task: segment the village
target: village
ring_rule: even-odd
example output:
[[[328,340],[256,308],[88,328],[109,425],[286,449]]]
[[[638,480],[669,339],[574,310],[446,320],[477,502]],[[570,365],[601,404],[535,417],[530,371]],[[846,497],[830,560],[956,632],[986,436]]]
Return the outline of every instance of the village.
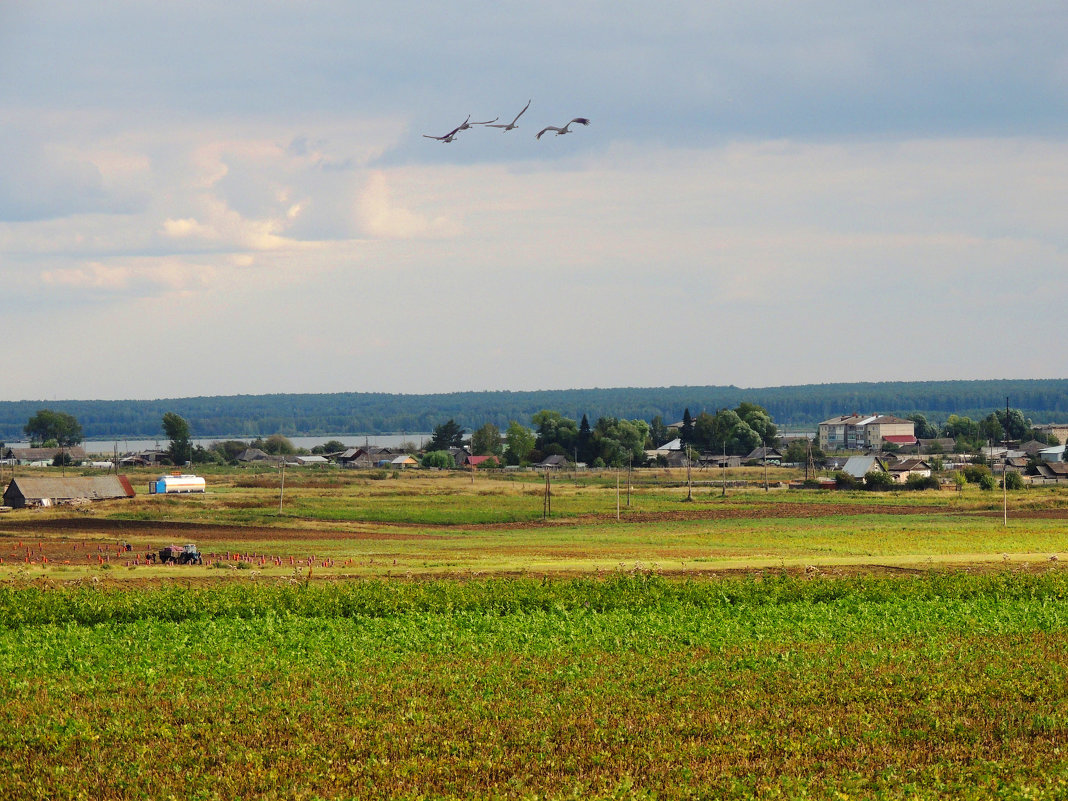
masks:
[[[763,478],[748,479],[767,488],[872,489],[951,489],[972,481],[989,490],[999,485],[997,475],[1013,490],[1030,485],[1068,484],[1068,464],[1063,443],[1068,439],[1068,425],[1046,424],[1026,429],[1032,438],[1022,441],[1005,439],[972,449],[964,448],[960,437],[917,437],[917,420],[882,414],[845,414],[821,421],[815,431],[775,431],[774,444],[760,445],[745,453],[716,452],[694,446],[702,416],[686,419],[662,428],[661,443],[654,445],[652,432],[639,428],[646,441],[639,460],[629,451],[625,459],[608,466],[599,457],[593,464],[580,460],[579,434],[591,431],[584,417],[580,428],[567,419],[577,433],[565,448],[546,439],[545,420],[551,419],[558,432],[560,418],[543,411],[539,430],[524,429],[530,458],[515,458],[515,442],[489,424],[466,440],[453,420],[438,427],[433,438],[421,448],[410,442],[391,447],[371,444],[349,447],[335,439],[304,453],[279,435],[247,443],[233,440],[212,444],[216,451],[229,447],[229,463],[238,468],[252,468],[387,471],[393,472],[413,470],[590,471],[611,467],[675,469],[698,473],[715,470],[725,485],[729,469],[763,467]],[[168,495],[207,491],[206,479],[186,472],[194,463],[176,464],[171,449],[142,450],[106,458],[80,444],[61,447],[10,447],[3,450],[0,468],[13,471],[3,493],[3,508],[40,507],[133,497],[137,492],[123,471],[168,470],[147,482],[145,493]]]

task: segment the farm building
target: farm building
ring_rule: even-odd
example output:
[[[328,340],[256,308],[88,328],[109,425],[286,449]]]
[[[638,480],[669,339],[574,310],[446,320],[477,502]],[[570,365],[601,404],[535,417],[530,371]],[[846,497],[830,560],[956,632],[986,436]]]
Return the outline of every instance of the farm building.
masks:
[[[86,452],[82,446],[71,446],[66,448],[53,447],[45,448],[41,447],[9,448],[11,456],[18,464],[27,465],[40,463],[51,464],[58,454],[65,453],[74,461],[80,461],[86,459]]]
[[[73,503],[81,501],[91,501],[133,497],[135,493],[133,487],[125,476],[97,476],[93,477],[17,477],[11,480],[3,496],[4,504],[11,507],[48,506]]]

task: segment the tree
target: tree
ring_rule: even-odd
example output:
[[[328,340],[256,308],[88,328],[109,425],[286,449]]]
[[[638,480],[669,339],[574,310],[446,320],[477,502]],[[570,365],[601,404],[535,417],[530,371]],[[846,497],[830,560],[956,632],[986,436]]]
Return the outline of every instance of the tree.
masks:
[[[917,439],[935,439],[938,435],[938,428],[928,421],[925,415],[916,413],[918,414],[908,415],[905,419],[914,422],[914,432]]]
[[[431,439],[426,446],[426,451],[443,450],[462,447],[464,428],[450,418],[447,422],[435,427]]]
[[[185,419],[173,412],[168,412],[163,415],[162,426],[166,436],[170,439],[169,453],[171,461],[174,465],[183,465],[192,460],[192,445],[189,425]]]
[[[262,450],[271,455],[292,455],[296,453],[297,449],[287,437],[279,433],[270,435],[262,444]]]
[[[577,461],[589,463],[592,457],[594,457],[592,431],[586,414],[583,414],[579,427],[576,439]]]
[[[1025,485],[1022,477],[1019,472],[1014,471],[1010,471],[1005,474],[1003,481],[1004,488],[1011,491],[1023,490]]]
[[[30,442],[31,447],[39,447],[50,441],[55,441],[58,447],[71,447],[81,443],[83,436],[82,427],[72,415],[47,409],[42,409],[29,419],[23,430]]]
[[[528,461],[531,453],[535,449],[536,437],[534,432],[515,421],[511,421],[505,435],[506,444],[505,457],[508,464],[518,465]]]
[[[628,464],[641,465],[645,462],[644,444],[648,435],[648,424],[642,420],[623,420],[612,417],[602,417],[597,422],[592,433],[592,451],[595,455],[594,462],[599,457],[607,466],[620,467]]]
[[[435,450],[426,452],[421,460],[422,466],[427,468],[450,469],[455,468],[455,462],[452,456],[448,451],[442,450]]]
[[[655,415],[650,423],[650,435],[653,448],[658,448],[663,444],[670,440],[669,429],[664,425],[661,415]]]
[[[347,447],[345,444],[337,440],[331,440],[319,445],[315,446],[310,450],[314,454],[318,454],[322,455],[343,452]]]
[[[564,454],[571,455],[578,433],[578,429],[575,421],[564,417],[558,412],[551,410],[542,410],[532,415],[532,422],[537,432],[536,448],[546,454],[550,445],[558,445]]]
[[[500,430],[494,423],[486,423],[471,435],[471,452],[475,455],[489,455],[498,456],[503,453]]]
[[[684,411],[680,433],[680,439],[684,445],[688,445],[693,442],[694,434],[694,421],[689,410],[688,406]]]

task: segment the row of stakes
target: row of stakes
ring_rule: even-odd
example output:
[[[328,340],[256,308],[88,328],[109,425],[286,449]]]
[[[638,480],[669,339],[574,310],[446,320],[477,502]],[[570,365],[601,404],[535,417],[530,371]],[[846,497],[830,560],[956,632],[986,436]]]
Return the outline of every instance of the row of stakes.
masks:
[[[291,556],[286,558],[261,554],[252,554],[233,552],[228,552],[224,554],[210,553],[206,555],[208,567],[218,562],[233,564],[244,562],[265,567],[269,564],[278,567],[285,566],[286,562],[292,567],[336,567],[336,561],[331,558],[319,558],[314,555],[301,559]],[[52,562],[43,552],[43,545],[39,540],[35,554],[33,548],[25,546],[20,540],[11,550],[16,551],[24,551],[24,563],[29,564],[44,564]],[[110,564],[112,555],[110,547],[97,545],[95,554],[87,554],[86,559],[91,563],[95,557],[97,564]],[[153,564],[148,554],[137,554],[131,559],[125,559],[126,567]],[[113,552],[118,562],[128,549],[118,545]],[[348,568],[356,563],[350,558],[341,563]],[[63,560],[61,564],[71,564],[71,560]],[[0,565],[4,564],[4,558],[0,555]],[[74,542],[73,549],[78,550],[78,544]]]

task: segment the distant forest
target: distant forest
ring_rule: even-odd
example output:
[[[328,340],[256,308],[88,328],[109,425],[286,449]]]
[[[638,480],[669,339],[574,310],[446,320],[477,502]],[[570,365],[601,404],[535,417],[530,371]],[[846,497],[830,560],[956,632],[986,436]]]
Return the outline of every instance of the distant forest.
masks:
[[[88,439],[161,437],[163,414],[173,411],[188,421],[193,437],[254,438],[279,433],[289,436],[348,434],[425,433],[451,418],[470,432],[488,422],[504,430],[512,419],[529,426],[531,415],[542,409],[554,410],[571,419],[610,417],[650,420],[658,415],[667,426],[680,421],[686,408],[693,416],[750,401],[766,408],[780,427],[813,428],[818,421],[853,412],[905,415],[919,413],[938,424],[952,414],[979,419],[1008,404],[1036,423],[1068,422],[1068,379],[842,383],[742,389],[734,386],[586,389],[517,392],[489,391],[418,395],[363,393],[247,395],[144,400],[0,401],[0,440],[11,442],[23,439],[23,427],[38,410],[45,408],[75,415]]]

